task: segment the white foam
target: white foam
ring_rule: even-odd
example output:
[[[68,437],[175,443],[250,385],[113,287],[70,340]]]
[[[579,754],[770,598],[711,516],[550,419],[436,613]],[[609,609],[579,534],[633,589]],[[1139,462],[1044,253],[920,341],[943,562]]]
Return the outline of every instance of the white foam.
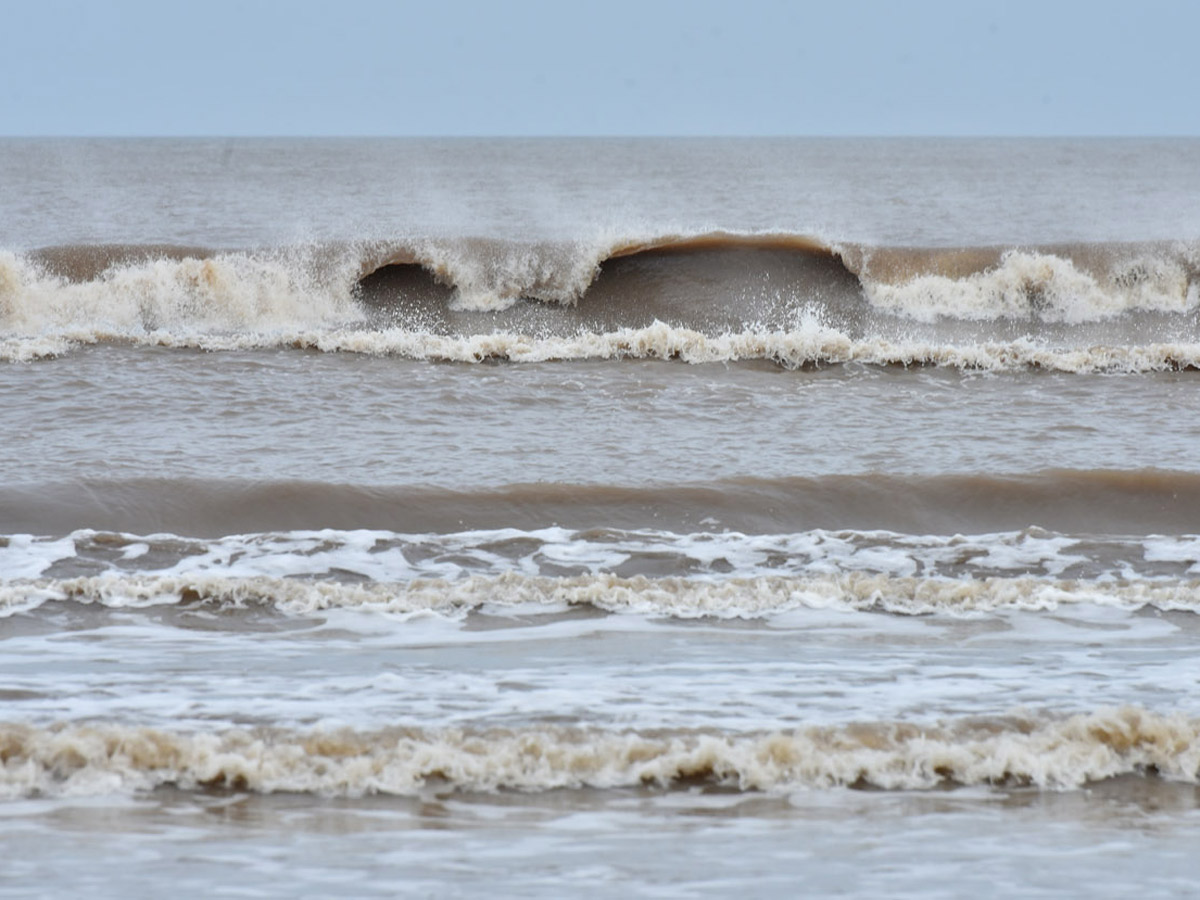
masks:
[[[551,527],[529,530],[510,528],[447,533],[404,534],[369,530],[325,530],[236,535],[207,540],[167,535],[144,536],[79,530],[62,539],[13,535],[0,550],[0,583],[37,578],[54,562],[74,560],[91,574],[175,576],[266,577],[333,577],[346,572],[377,583],[512,574],[531,576],[563,573],[564,567],[579,574],[636,574],[640,565],[652,564],[656,573],[685,575],[700,580],[863,573],[897,577],[980,577],[1014,575],[1057,577],[1075,566],[1094,580],[1134,579],[1147,574],[1178,577],[1193,572],[1197,551],[1196,536],[1081,539],[1038,529],[975,535],[909,535],[886,531],[830,531],[822,529],[786,534],[759,534],[605,529],[582,531]],[[1138,556],[1150,563],[1180,563],[1139,573]]]
[[[1200,537],[1188,535],[1182,536],[1155,536],[1145,540],[1145,557],[1146,561],[1177,563],[1190,563],[1188,571],[1192,573],[1200,573]]]
[[[272,339],[262,337],[286,330],[337,327],[363,318],[352,296],[354,262],[349,255],[339,263],[324,262],[319,273],[309,250],[297,248],[274,254],[222,254],[209,258],[162,259],[114,265],[92,281],[72,282],[49,273],[26,258],[0,250],[0,330],[8,359],[30,358],[61,351],[62,342],[87,343],[110,340],[170,345],[202,335],[257,335],[267,345]]]
[[[75,540],[70,536],[58,539],[40,539],[30,535],[11,535],[0,542],[0,584],[4,581],[36,578],[41,575],[56,562],[74,557],[76,552]]]
[[[1004,254],[998,267],[957,279],[938,275],[922,275],[897,285],[863,278],[864,290],[874,308],[926,323],[943,318],[983,321],[1002,319],[1027,319],[1074,324],[1104,320],[1135,311],[1188,313],[1200,306],[1200,288],[1190,284],[1187,269],[1179,263],[1154,257],[1133,261],[1114,277],[1103,281],[1070,261],[1053,254],[1013,251]]]

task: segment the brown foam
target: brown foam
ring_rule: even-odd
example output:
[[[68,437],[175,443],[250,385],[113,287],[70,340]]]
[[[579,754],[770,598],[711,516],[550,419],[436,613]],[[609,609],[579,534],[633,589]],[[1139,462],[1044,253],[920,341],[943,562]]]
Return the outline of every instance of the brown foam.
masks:
[[[281,791],[326,795],[417,794],[427,789],[473,791],[715,786],[744,792],[839,787],[916,790],[967,785],[1069,789],[1117,777],[1160,777],[1195,784],[1200,766],[1200,721],[1126,706],[1064,717],[1040,715],[962,719],[932,724],[888,721],[754,733],[726,733],[690,730],[624,731],[573,728],[455,729],[386,728],[375,731],[298,731],[280,728],[225,729],[195,733],[133,727],[117,723],[74,723],[42,728],[19,724],[0,724],[0,796],[123,793],[172,785],[185,789],[229,789],[267,793]]]

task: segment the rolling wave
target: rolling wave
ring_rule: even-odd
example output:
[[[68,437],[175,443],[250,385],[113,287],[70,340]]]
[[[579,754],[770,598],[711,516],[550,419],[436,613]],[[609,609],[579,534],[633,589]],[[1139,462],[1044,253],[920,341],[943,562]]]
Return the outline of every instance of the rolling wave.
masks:
[[[653,357],[698,362],[765,358],[789,367],[852,362],[994,368],[1037,366],[1072,371],[1129,371],[1196,366],[1200,358],[1200,249],[1193,243],[1059,245],[1029,248],[914,248],[835,244],[806,235],[708,233],[637,237],[612,235],[593,241],[526,243],[473,238],[330,244],[238,252],[193,247],[85,245],[0,254],[0,356],[17,361],[61,354],[80,344],[125,342],[216,350],[287,346],[458,361]]]
[[[537,483],[473,490],[453,490],[434,487],[190,479],[143,479],[0,485],[0,532],[64,536],[80,528],[137,534],[169,533],[206,537],[305,529],[379,529],[408,534],[461,532],[465,529],[543,529],[550,525],[574,529],[651,529],[690,533],[728,530],[752,534],[791,534],[818,529],[886,530],[914,535],[980,534],[1021,530],[1032,526],[1073,535],[1185,535],[1195,532],[1195,511],[1200,504],[1200,474],[1143,468],[1139,470],[1051,470],[1026,474],[912,476],[879,474],[740,479],[682,484],[620,485]]]

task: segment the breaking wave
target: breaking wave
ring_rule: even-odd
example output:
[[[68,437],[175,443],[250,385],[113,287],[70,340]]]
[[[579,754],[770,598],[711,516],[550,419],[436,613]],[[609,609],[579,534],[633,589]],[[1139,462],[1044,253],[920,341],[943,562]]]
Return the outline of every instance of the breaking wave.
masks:
[[[0,251],[0,359],[23,360],[59,355],[81,345],[115,342],[221,350],[294,347],[464,362],[499,359],[515,362],[634,357],[704,362],[761,359],[792,367],[853,362],[995,369],[1035,366],[1068,371],[1137,371],[1200,366],[1200,248],[1188,243],[1066,245],[1029,248],[902,248],[830,243],[805,235],[712,233],[690,235],[606,236],[593,241],[525,243],[476,238],[333,244],[237,253],[190,247],[126,246],[54,247],[22,254]]]
[[[1121,608],[1200,612],[1200,580],[1125,579],[1113,581],[1067,580],[1033,577],[990,577],[975,579],[900,577],[860,572],[823,575],[702,578],[596,575],[549,577],[512,573],[456,579],[418,579],[406,582],[353,584],[262,576],[238,577],[204,574],[176,575],[107,575],[61,579],[34,579],[0,586],[0,617],[34,609],[46,603],[68,601],[120,609],[182,604],[233,608],[264,606],[290,614],[308,615],[336,608],[406,615],[432,614],[458,619],[476,611],[551,614],[582,606],[605,612],[669,618],[758,619],[802,609],[885,612],[898,615],[963,614],[1003,611],[1045,611],[1083,604]]]
[[[162,787],[357,796],[368,794],[416,795],[427,791],[540,791],[560,789],[711,785],[734,790],[777,792],[805,788],[855,787],[891,790],[920,790],[963,785],[1068,789],[1119,776],[1154,776],[1194,784],[1200,775],[1200,720],[1125,707],[1069,716],[1027,715],[955,720],[930,725],[882,722],[748,734],[693,731],[632,732],[538,727],[504,730],[387,728],[371,732],[259,728],[187,733],[110,724],[0,725],[0,797],[106,794],[151,790]]]

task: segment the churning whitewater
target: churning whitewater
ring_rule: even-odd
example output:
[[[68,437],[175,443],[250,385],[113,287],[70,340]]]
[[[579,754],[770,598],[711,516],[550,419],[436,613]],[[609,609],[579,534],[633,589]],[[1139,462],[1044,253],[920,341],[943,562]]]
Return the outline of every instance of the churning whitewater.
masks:
[[[924,727],[898,723],[865,723],[843,728],[810,728],[788,733],[731,735],[663,731],[649,734],[530,728],[513,731],[426,731],[406,729],[363,734],[346,731],[297,734],[272,730],[187,734],[103,726],[40,729],[0,724],[0,797],[105,793],[115,788],[147,790],[163,785],[358,796],[369,793],[412,794],[438,787],[462,791],[543,790],[707,783],[747,791],[846,786],[909,790],[984,784],[1071,788],[1093,781],[1152,770],[1160,776],[1195,783],[1200,765],[1200,720],[1156,716],[1134,708],[1121,708],[1055,721],[1016,717],[992,721],[967,720]]]

